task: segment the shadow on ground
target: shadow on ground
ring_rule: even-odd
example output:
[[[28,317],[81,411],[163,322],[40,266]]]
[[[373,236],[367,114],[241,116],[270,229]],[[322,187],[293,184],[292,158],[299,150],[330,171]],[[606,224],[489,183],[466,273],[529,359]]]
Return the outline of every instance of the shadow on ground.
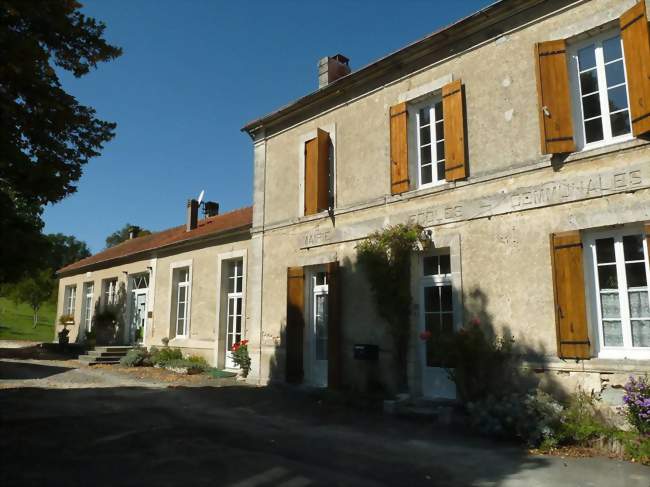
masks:
[[[0,484],[4,486],[21,485],[171,485],[256,487],[261,486],[367,486],[498,485],[506,478],[535,475],[536,471],[546,471],[557,459],[529,456],[524,449],[466,436],[426,423],[404,421],[372,413],[364,413],[330,404],[312,395],[299,393],[291,388],[234,386],[219,388],[176,388],[163,390],[123,388],[55,390],[26,388],[0,391],[0,407],[3,433],[0,437]],[[572,485],[559,479],[557,484]],[[567,475],[567,468],[557,472]]]
[[[22,362],[6,361],[0,360],[0,380],[26,380],[47,378],[57,374],[69,371],[70,368],[47,365]]]

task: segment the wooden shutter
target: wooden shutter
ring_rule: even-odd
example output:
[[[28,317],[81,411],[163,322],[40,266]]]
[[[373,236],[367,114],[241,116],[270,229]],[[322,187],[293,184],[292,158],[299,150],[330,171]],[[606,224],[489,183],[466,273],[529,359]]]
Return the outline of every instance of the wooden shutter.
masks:
[[[310,215],[329,209],[330,197],[329,192],[330,186],[329,182],[330,172],[330,138],[328,133],[318,128],[316,138],[310,140],[305,143],[305,176],[304,199],[304,215]]]
[[[539,119],[541,135],[541,148],[542,154],[548,154],[573,152],[576,148],[573,136],[572,113],[566,53],[566,44],[564,40],[545,41],[535,45],[535,55],[539,110]]]
[[[340,270],[338,262],[332,262],[327,264],[328,296],[328,387],[334,389],[340,388],[341,383],[342,355],[341,304]]]
[[[286,382],[299,383],[303,381],[303,344],[304,322],[304,271],[302,267],[291,267],[287,269],[287,307],[286,330]]]
[[[644,228],[645,226],[645,232],[647,244],[647,247],[650,253],[650,222],[646,222]]]
[[[590,345],[587,320],[583,263],[583,249],[579,230],[551,235],[551,253],[556,321],[558,357],[563,358],[590,359]]]
[[[619,19],[624,51],[633,135],[637,136],[650,132],[650,39],[646,11],[645,2],[641,1],[624,13]]]
[[[407,104],[404,102],[390,107],[390,140],[391,194],[398,194],[409,190],[408,159],[408,119]]]
[[[465,133],[465,118],[463,86],[461,80],[456,80],[442,87],[443,113],[445,138],[444,142],[445,154],[445,177],[446,181],[454,181],[468,177],[468,174]]]
[[[307,215],[313,214],[317,212],[318,202],[318,195],[317,191],[318,185],[318,137],[305,142],[305,172],[304,195],[304,214]]]
[[[317,133],[318,156],[317,167],[317,212],[328,210],[330,202],[330,137],[328,133],[318,128]]]

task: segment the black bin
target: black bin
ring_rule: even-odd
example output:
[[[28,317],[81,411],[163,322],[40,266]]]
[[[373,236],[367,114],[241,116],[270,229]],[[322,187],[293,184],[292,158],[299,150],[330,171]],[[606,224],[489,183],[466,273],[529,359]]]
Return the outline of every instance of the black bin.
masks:
[[[354,359],[359,360],[374,361],[378,360],[378,355],[379,349],[377,345],[367,344],[354,344]]]

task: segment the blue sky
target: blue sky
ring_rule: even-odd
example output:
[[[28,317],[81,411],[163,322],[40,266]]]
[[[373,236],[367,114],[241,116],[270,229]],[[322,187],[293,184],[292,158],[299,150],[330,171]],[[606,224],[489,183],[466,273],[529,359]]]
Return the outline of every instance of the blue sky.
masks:
[[[107,23],[106,39],[124,49],[123,56],[78,80],[63,74],[63,86],[83,103],[94,107],[101,119],[117,122],[116,136],[105,148],[101,156],[89,161],[79,182],[77,192],[45,210],[45,232],[69,234],[87,242],[94,253],[103,249],[105,237],[128,222],[156,231],[184,223],[185,201],[205,189],[207,199],[218,201],[223,211],[252,204],[252,142],[241,129],[242,125],[316,89],[318,58],[340,52],[350,58],[353,71],[493,2],[486,0],[436,0],[390,1],[332,0],[328,2],[302,1],[149,0],[117,1],[84,0],[83,12]]]

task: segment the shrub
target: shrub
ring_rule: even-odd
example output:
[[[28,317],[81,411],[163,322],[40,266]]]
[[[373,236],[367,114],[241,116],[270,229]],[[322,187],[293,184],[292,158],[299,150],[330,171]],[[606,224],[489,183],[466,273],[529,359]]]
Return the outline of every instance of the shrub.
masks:
[[[634,378],[632,375],[624,386],[625,394],[623,398],[625,414],[630,424],[641,434],[650,436],[650,385],[646,377]]]
[[[607,425],[603,418],[598,414],[593,395],[588,394],[580,389],[577,393],[570,396],[568,403],[562,414],[562,420],[555,434],[558,443],[585,446],[589,446],[592,441],[599,438],[611,436],[613,429]]]
[[[231,346],[233,362],[241,368],[243,372],[243,376],[247,377],[250,370],[251,365],[251,361],[248,350],[248,340],[242,340],[241,342],[237,342]]]
[[[621,439],[622,440],[626,455],[631,459],[645,465],[650,465],[650,435],[639,434],[635,432],[624,432]]]
[[[512,386],[515,382],[513,377],[515,356],[512,352],[513,339],[503,337],[490,337],[483,330],[478,320],[474,319],[470,324],[457,332],[449,333],[441,333],[435,336],[427,335],[420,338],[433,340],[434,358],[440,365],[446,369],[450,378],[456,385],[459,398],[464,402],[475,402],[484,399],[498,391],[502,393],[509,393],[504,389],[504,385]]]
[[[125,356],[120,359],[120,364],[127,367],[152,366],[151,354],[145,349],[130,349]]]
[[[176,360],[182,360],[183,356],[181,350],[178,348],[171,348],[167,347],[161,348],[151,347],[151,360],[154,365],[162,367],[166,366],[169,361]]]
[[[206,371],[210,368],[206,363],[204,364],[194,360],[182,359],[173,359],[165,362],[164,368],[169,369],[187,369],[188,374],[198,373],[202,373]]]
[[[209,365],[207,361],[204,357],[195,355],[192,355],[187,357],[186,356],[185,360],[206,368],[209,368]]]
[[[489,436],[523,441],[531,447],[535,447],[554,442],[554,434],[561,420],[562,406],[550,396],[542,392],[534,394],[518,394],[514,393],[501,397],[490,396],[477,402],[467,403],[470,425],[482,434]]]

